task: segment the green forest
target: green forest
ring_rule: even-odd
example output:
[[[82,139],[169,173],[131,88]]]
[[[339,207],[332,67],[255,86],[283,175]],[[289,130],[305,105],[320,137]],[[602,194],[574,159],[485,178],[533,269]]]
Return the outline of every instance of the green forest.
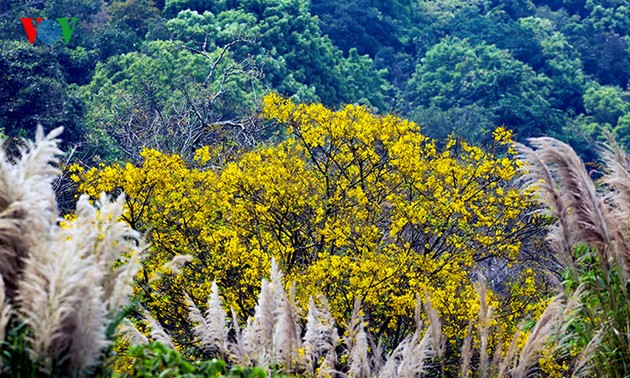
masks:
[[[630,77],[630,0],[345,0],[0,0],[0,377],[600,377],[630,377],[630,173]]]
[[[471,142],[484,143],[484,134],[498,124],[513,129],[518,140],[533,136],[551,135],[574,146],[586,160],[592,160],[594,147],[608,128],[623,146],[630,146],[627,85],[630,78],[630,52],[627,39],[630,26],[630,5],[622,1],[346,1],[341,4],[325,1],[145,1],[15,1],[2,3],[0,30],[2,34],[0,124],[8,137],[27,135],[39,121],[47,130],[63,124],[65,144],[79,147],[75,156],[87,162],[123,159],[137,160],[142,145],[189,156],[197,147],[226,140],[248,147],[273,136],[265,126],[251,124],[261,97],[272,90],[300,102],[319,102],[333,108],[347,103],[364,105],[381,113],[392,113],[419,123],[428,137],[443,139],[453,132]],[[20,17],[75,17],[79,20],[68,44],[28,43]]]

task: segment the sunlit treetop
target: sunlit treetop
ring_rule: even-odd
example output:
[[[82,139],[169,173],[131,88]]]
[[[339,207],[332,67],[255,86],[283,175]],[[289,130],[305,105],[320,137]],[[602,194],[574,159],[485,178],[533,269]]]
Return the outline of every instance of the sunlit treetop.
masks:
[[[263,146],[216,170],[204,166],[212,150],[208,147],[198,150],[191,165],[176,156],[146,149],[142,165],[113,165],[76,173],[80,191],[90,193],[123,189],[128,195],[130,223],[149,232],[153,247],[138,291],[159,320],[174,331],[179,341],[187,341],[185,291],[198,303],[205,303],[213,279],[222,287],[226,305],[234,307],[240,314],[252,314],[261,279],[269,270],[271,256],[275,257],[289,282],[296,282],[298,301],[306,307],[309,296],[323,294],[329,299],[334,316],[340,324],[347,318],[357,297],[362,298],[371,327],[396,339],[411,326],[416,295],[429,294],[445,320],[445,333],[462,338],[466,322],[477,315],[478,301],[469,275],[481,262],[493,257],[513,263],[531,226],[524,214],[530,200],[510,185],[518,166],[511,149],[511,133],[502,127],[493,131],[494,145],[484,149],[450,138],[443,149],[421,133],[418,125],[391,115],[377,116],[360,106],[348,105],[335,112],[319,104],[298,104],[274,94],[264,98],[262,116],[285,127],[289,137],[277,145]],[[513,313],[536,310],[533,300],[521,298],[524,291],[536,293],[533,271],[524,271],[524,275],[505,283],[507,295],[488,294],[500,316],[511,317],[505,326],[516,323]],[[189,254],[195,257],[177,276],[166,274],[154,280],[149,279],[176,254]]]

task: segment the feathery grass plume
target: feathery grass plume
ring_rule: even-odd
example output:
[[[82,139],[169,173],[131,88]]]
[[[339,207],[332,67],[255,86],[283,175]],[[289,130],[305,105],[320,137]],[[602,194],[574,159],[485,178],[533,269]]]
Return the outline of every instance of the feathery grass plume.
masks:
[[[214,280],[211,287],[211,293],[207,304],[208,308],[205,315],[206,323],[209,327],[208,332],[209,339],[213,348],[220,352],[223,356],[227,356],[229,353],[227,342],[228,331],[229,329],[227,325],[227,315],[222,306],[223,304],[220,296],[218,286]]]
[[[109,297],[106,296],[107,300],[107,307],[111,317],[115,314],[128,303],[133,293],[133,283],[136,276],[142,265],[142,261],[146,255],[143,253],[146,249],[146,245],[141,242],[131,253],[129,257],[121,256],[119,260],[122,264],[114,270],[113,284],[107,285],[112,288]]]
[[[606,147],[600,150],[600,155],[605,163],[605,174],[601,181],[609,187],[609,192],[606,197],[613,205],[612,212],[619,221],[622,233],[627,239],[630,234],[630,156],[620,148],[610,133],[607,132],[608,143]],[[618,257],[623,267],[624,275],[627,280],[630,276],[630,252],[626,249],[618,252]]]
[[[313,376],[316,364],[321,354],[320,340],[323,338],[319,320],[319,311],[318,311],[312,296],[309,299],[309,304],[306,322],[306,330],[303,343],[305,351],[306,361],[307,362],[306,367],[307,373]]]
[[[335,326],[335,322],[330,313],[326,299],[322,296],[317,297],[321,303],[321,308],[317,307],[312,297],[309,298],[309,308],[307,317],[306,330],[303,343],[305,351],[306,361],[306,369],[309,374],[314,374],[318,362],[321,356],[325,356],[324,363],[329,368],[334,368],[334,362],[337,360],[334,354],[338,339],[337,330]]]
[[[65,366],[68,358],[74,370],[80,368],[82,363],[96,362],[100,356],[100,351],[108,345],[105,335],[105,330],[109,319],[104,305],[98,302],[103,300],[103,289],[100,284],[105,273],[97,266],[95,256],[91,253],[98,237],[97,232],[88,219],[82,216],[80,202],[77,206],[79,217],[73,227],[52,231],[57,226],[51,226],[51,235],[36,245],[26,259],[23,273],[20,279],[18,293],[16,299],[23,317],[29,324],[32,334],[29,338],[31,357],[34,361],[40,360],[46,369],[52,369],[55,362]],[[88,358],[92,361],[79,361]],[[86,346],[86,350],[77,349]]]
[[[291,373],[297,368],[305,366],[305,359],[300,354],[301,343],[300,336],[301,332],[298,322],[299,314],[298,309],[295,303],[295,284],[293,284],[288,298],[286,293],[282,287],[276,289],[280,295],[278,298],[280,302],[275,302],[278,310],[275,314],[274,335],[274,355],[277,363],[284,367],[285,373]]]
[[[8,301],[6,297],[5,291],[5,287],[3,278],[0,274],[0,346],[5,338],[5,332],[9,321],[12,314],[12,308]],[[0,366],[2,363],[0,359]]]
[[[520,143],[515,143],[515,148],[519,153],[518,158],[526,163],[520,169],[522,175],[519,179],[521,186],[527,189],[532,189],[542,203],[547,207],[540,212],[545,212],[554,217],[558,221],[550,228],[547,238],[552,249],[557,252],[561,263],[566,266],[572,266],[572,257],[569,253],[575,242],[571,229],[575,223],[574,214],[570,212],[563,200],[562,196],[551,171],[546,164],[534,150]]]
[[[358,297],[355,301],[352,315],[347,328],[347,334],[344,338],[347,350],[346,351],[348,364],[349,368],[348,373],[348,377],[366,377],[370,376],[370,364],[368,358],[368,343],[363,316],[361,314],[361,301]]]
[[[339,337],[337,328],[335,325],[335,321],[331,314],[329,304],[326,298],[322,295],[318,295],[317,298],[320,304],[318,309],[323,333],[321,341],[322,351],[325,357],[321,365],[318,370],[318,376],[330,376],[335,372],[336,362],[337,361],[336,348],[339,342]]]
[[[396,378],[398,371],[397,367],[400,359],[401,352],[408,340],[404,338],[389,355],[384,363],[381,367],[378,372],[378,378]]]
[[[554,175],[555,183],[562,192],[561,200],[569,211],[564,220],[568,225],[572,240],[565,253],[574,253],[580,258],[571,260],[566,265],[569,269],[569,287],[576,299],[570,297],[562,316],[565,320],[560,328],[558,343],[565,351],[577,345],[587,345],[588,355],[582,355],[576,363],[599,374],[618,375],[620,371],[628,371],[627,365],[618,356],[630,354],[630,343],[627,335],[630,324],[628,313],[629,296],[626,284],[630,275],[630,250],[627,236],[630,231],[630,159],[619,147],[609,133],[609,144],[599,152],[605,161],[605,174],[600,182],[604,184],[598,192],[579,159],[571,148],[564,144],[549,138],[539,138],[531,140],[537,151],[528,154],[539,158],[539,167],[546,164]],[[580,287],[574,289],[574,283],[584,282],[584,301],[590,304],[576,310],[579,304]],[[571,312],[575,312],[577,316],[572,320]],[[574,324],[575,328],[568,328],[566,324]],[[593,339],[600,339],[602,343],[594,343]]]
[[[467,328],[467,333],[463,343],[462,348],[460,368],[460,377],[465,378],[469,377],[470,371],[470,367],[472,356],[472,321],[469,321]]]
[[[283,345],[283,343],[291,343],[290,328],[288,324],[283,323],[285,311],[290,311],[288,308],[288,298],[282,281],[283,275],[278,266],[274,256],[271,259],[271,266],[269,290],[273,299],[272,311],[273,317],[272,326],[271,349],[271,361],[276,364],[283,365],[286,369],[286,363],[290,364],[290,350],[290,346]]]
[[[420,331],[419,329],[409,340],[401,352],[401,358],[397,373],[397,377],[411,377],[417,374],[422,374],[426,372],[427,365],[426,367],[425,361],[435,356],[437,351],[433,348],[434,344],[435,326],[430,325],[425,331],[422,339],[419,339]]]
[[[416,331],[406,336],[388,357],[386,362],[377,376],[383,378],[406,377],[413,377],[425,373],[428,367],[426,363],[427,360],[436,357],[442,359],[445,347],[441,330],[441,322],[437,313],[427,298],[424,307],[430,322],[429,326],[425,328],[421,319],[421,314],[423,306],[422,301],[417,294],[416,299],[415,319],[416,321]],[[424,329],[424,336],[420,337]]]
[[[233,307],[231,308],[232,322],[233,328],[235,332],[234,341],[235,342],[229,343],[230,354],[235,363],[242,366],[251,367],[255,365],[251,356],[253,355],[253,351],[257,341],[253,331],[252,318],[248,318],[245,329],[241,329],[236,312]]]
[[[498,370],[497,377],[500,378],[504,377],[510,368],[511,365],[515,364],[517,356],[516,356],[518,348],[518,341],[525,323],[521,322],[513,336],[512,342],[511,342],[507,352],[503,358],[498,365]]]
[[[141,309],[141,314],[148,324],[150,329],[150,337],[156,341],[161,343],[171,348],[175,350],[173,342],[171,337],[155,318],[153,318],[149,312],[145,309]]]
[[[27,141],[19,149],[19,158],[12,160],[8,158],[4,149],[0,149],[0,272],[3,280],[0,323],[7,323],[9,302],[17,319],[30,330],[24,338],[31,361],[43,373],[73,375],[99,363],[104,350],[110,343],[107,337],[107,328],[126,300],[125,293],[130,293],[129,280],[122,280],[111,273],[113,265],[123,252],[137,253],[142,243],[139,235],[118,219],[124,210],[122,197],[115,203],[110,203],[104,195],[96,209],[84,196],[77,203],[75,221],[58,224],[58,213],[52,184],[59,170],[53,166],[61,152],[57,147],[58,137],[62,129],[55,129],[46,136],[38,126],[35,142]],[[119,288],[116,293],[106,290],[109,285]],[[118,272],[123,272],[131,267],[123,265]],[[118,294],[118,300],[110,302]]]
[[[597,375],[596,364],[592,364],[591,361],[597,350],[600,346],[602,342],[602,338],[605,332],[603,328],[598,330],[596,334],[594,335],[586,346],[580,353],[575,360],[576,361],[572,376],[577,377],[591,377]]]
[[[410,365],[409,357],[410,353],[406,352],[411,348],[416,348],[420,343],[420,338],[419,336],[423,326],[422,321],[417,326],[417,330],[413,333],[407,335],[394,349],[387,357],[384,364],[382,366],[377,375],[380,378],[395,378],[400,376],[400,371],[409,369],[402,365]],[[414,361],[416,356],[412,356]],[[428,335],[426,331],[424,335]],[[422,371],[418,371],[419,374]],[[425,343],[424,345],[429,345]]]
[[[478,272],[477,276],[478,278],[477,282],[473,283],[474,288],[479,297],[480,304],[478,330],[480,342],[480,360],[479,364],[480,376],[483,378],[487,377],[489,373],[489,357],[487,349],[488,347],[488,337],[489,331],[488,329],[490,321],[492,309],[488,307],[487,300],[487,291],[484,277]]]
[[[568,298],[558,321],[559,325],[556,331],[556,339],[557,345],[553,351],[564,357],[569,357],[571,346],[575,340],[575,333],[576,323],[580,323],[580,311],[583,307],[582,304],[584,293],[584,284],[582,283],[575,289],[574,289]],[[601,340],[600,336],[602,329],[600,329],[594,337],[590,340],[585,349],[583,349],[575,360],[576,365],[573,371],[573,375],[581,376],[579,371],[587,372],[592,367],[588,366],[585,370],[581,368],[588,363],[590,357],[597,348]]]
[[[246,365],[246,356],[244,344],[243,333],[240,326],[236,312],[233,307],[230,309],[232,318],[232,326],[235,332],[234,337],[234,342],[228,344],[229,349],[231,357],[235,360],[237,364]],[[199,315],[202,319],[204,318],[200,316],[200,312]]]
[[[164,263],[164,268],[171,271],[174,274],[179,274],[180,271],[183,266],[187,263],[191,261],[192,261],[193,257],[192,255],[176,255],[175,257],[165,264]]]
[[[28,321],[32,332],[30,349],[33,360],[41,360],[45,369],[52,369],[53,363],[76,372],[98,363],[102,352],[111,343],[106,338],[106,328],[126,303],[131,292],[130,284],[139,267],[139,258],[144,247],[138,234],[113,216],[122,214],[123,202],[122,197],[112,203],[103,195],[97,209],[89,203],[87,196],[82,196],[77,203],[76,213],[77,219],[62,226],[51,225],[49,237],[40,241],[25,260],[25,267],[19,282],[17,299],[23,318]],[[114,261],[124,252],[132,253],[135,259],[112,272]],[[117,292],[107,292],[106,287],[118,288]]]
[[[18,284],[18,277],[23,268],[24,260],[32,248],[44,237],[49,233],[50,225],[54,224],[57,218],[55,196],[51,185],[58,173],[58,169],[52,165],[58,162],[57,156],[63,154],[57,147],[59,141],[57,138],[64,128],[58,128],[45,135],[42,128],[38,125],[35,142],[24,141],[25,146],[19,148],[20,156],[16,161],[8,157],[3,147],[0,144],[0,274],[4,279],[6,294],[10,300],[15,296]]]
[[[445,342],[444,337],[442,333],[441,322],[439,315],[433,306],[428,296],[427,296],[424,303],[424,308],[427,314],[429,321],[429,326],[427,330],[430,334],[430,340],[432,344],[432,350],[435,356],[442,360],[444,356],[445,350]],[[421,303],[418,294],[416,307],[421,306],[422,302]]]
[[[91,217],[98,230],[98,239],[93,252],[96,257],[96,262],[105,274],[101,281],[106,301],[106,307],[110,316],[117,314],[129,300],[132,294],[132,283],[141,266],[141,261],[144,256],[143,252],[147,247],[139,232],[132,229],[121,219],[124,212],[125,198],[124,194],[120,194],[113,203],[106,194],[102,193],[97,203],[98,211],[89,210]],[[83,195],[79,200],[77,206],[77,214],[85,209],[92,209],[87,196]],[[117,262],[121,264],[117,268],[113,268]]]
[[[370,348],[371,353],[372,351],[371,362],[371,370],[374,372],[380,372],[386,362],[385,355],[385,348],[382,342],[382,339],[379,338],[378,342],[374,342],[374,337],[368,334],[369,338]]]
[[[275,301],[278,302],[280,301],[283,294],[287,295],[284,291],[283,280],[283,275],[277,264],[275,257],[272,257],[271,260],[270,283],[270,291],[276,295]]]
[[[251,317],[247,319],[245,328],[242,333],[243,347],[245,358],[243,364],[246,366],[264,366],[264,362],[268,363],[270,362],[268,350],[259,344],[256,326],[254,318]]]
[[[530,164],[526,167],[531,171],[525,175],[531,185],[541,179],[548,183],[540,188],[539,193],[545,204],[551,208],[556,208],[558,203],[555,198],[550,202],[550,188],[556,183],[562,190],[559,200],[568,211],[559,214],[558,221],[568,223],[568,231],[571,239],[564,253],[568,253],[578,242],[583,242],[597,249],[608,261],[617,254],[623,256],[630,254],[630,250],[624,239],[618,222],[611,214],[603,199],[598,194],[594,184],[585,169],[581,160],[570,146],[552,138],[544,137],[529,139],[530,144],[536,148],[535,152],[522,145],[517,145],[523,159]],[[552,240],[560,238],[555,228],[550,234]],[[549,180],[545,171],[552,171],[553,177]]]
[[[148,345],[149,341],[147,337],[140,332],[136,327],[130,320],[125,318],[121,322],[120,326],[121,334],[129,339],[131,345]]]
[[[176,255],[169,261],[162,265],[163,270],[153,271],[148,281],[150,285],[151,284],[158,281],[162,279],[165,274],[171,273],[175,275],[179,274],[183,266],[194,258],[192,255]]]
[[[498,334],[494,354],[492,360],[490,364],[490,377],[497,377],[501,362],[503,358],[503,347],[502,347],[504,340],[504,335],[499,330]]]
[[[525,344],[518,358],[518,363],[513,372],[513,376],[518,377],[526,377],[530,368],[537,360],[535,358],[544,347],[549,337],[554,331],[562,317],[563,304],[561,296],[556,296],[547,307],[536,323]]]
[[[189,317],[192,322],[197,324],[193,330],[194,334],[200,339],[201,346],[212,353],[218,353],[224,358],[229,355],[229,349],[227,337],[229,330],[226,319],[227,315],[222,306],[222,302],[217,284],[214,280],[211,287],[211,291],[207,304],[208,308],[204,317],[191,299],[186,294],[186,298],[189,305],[190,313]]]
[[[584,294],[584,285],[582,282],[576,289],[572,290],[565,303],[560,316],[561,321],[558,330],[560,335],[568,335],[569,329],[573,327],[572,323],[576,320],[576,318],[579,314],[579,310],[582,309],[582,302]]]
[[[211,338],[208,332],[209,327],[204,316],[194,302],[187,293],[184,293],[185,299],[188,305],[189,313],[188,317],[192,324],[196,324],[194,325],[193,332],[197,338],[198,337],[200,342],[202,346],[207,343],[209,346]]]
[[[274,313],[275,305],[274,296],[270,288],[269,282],[263,278],[261,286],[261,290],[258,299],[258,303],[255,308],[254,317],[252,321],[246,328],[246,334],[250,337],[256,338],[254,342],[249,342],[248,354],[252,360],[259,364],[263,364],[266,361],[270,362],[272,349],[274,322]]]

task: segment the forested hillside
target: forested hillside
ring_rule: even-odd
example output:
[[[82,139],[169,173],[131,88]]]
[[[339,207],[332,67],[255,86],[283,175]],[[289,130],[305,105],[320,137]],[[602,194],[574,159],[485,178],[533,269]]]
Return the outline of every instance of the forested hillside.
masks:
[[[590,152],[607,127],[625,147],[629,136],[627,83],[630,78],[630,52],[627,35],[630,25],[630,5],[623,1],[355,1],[229,1],[179,0],[156,2],[148,0],[108,1],[25,1],[2,2],[0,29],[2,33],[0,123],[7,136],[23,135],[38,122],[49,128],[64,124],[66,143],[79,144],[84,158],[137,159],[142,144],[189,156],[194,148],[226,138],[240,145],[252,145],[271,136],[264,126],[251,123],[256,111],[256,101],[272,90],[304,103],[314,101],[333,107],[348,103],[366,105],[381,112],[394,113],[419,123],[428,136],[442,139],[453,132],[472,142],[484,142],[484,132],[502,124],[515,131],[516,139],[547,134],[572,143],[589,160],[595,156]],[[50,46],[38,40],[30,47],[20,17],[78,17],[78,23],[69,44],[60,42]]]
[[[374,377],[426,377],[630,376],[630,158],[624,151],[630,150],[630,0],[461,0],[123,0],[0,0],[0,206],[0,376],[197,377],[227,376]]]

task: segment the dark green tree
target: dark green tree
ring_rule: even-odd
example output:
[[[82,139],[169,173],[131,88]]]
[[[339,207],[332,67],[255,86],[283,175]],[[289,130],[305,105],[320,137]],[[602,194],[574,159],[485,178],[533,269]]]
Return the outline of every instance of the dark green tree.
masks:
[[[512,57],[508,52],[491,45],[481,44],[473,46],[468,41],[453,37],[447,37],[432,48],[423,59],[410,81],[406,94],[411,109],[421,107],[425,108],[438,107],[444,110],[455,107],[462,107],[474,104],[488,110],[492,116],[493,123],[499,125],[503,124],[516,130],[519,137],[559,132],[563,121],[559,111],[552,108],[547,100],[546,85],[547,77],[539,76],[529,67]]]
[[[371,58],[354,56],[347,59],[320,30],[318,19],[310,14],[307,2],[303,0],[275,1],[243,1],[236,4],[225,4],[226,9],[216,14],[209,12],[200,13],[193,10],[180,11],[176,17],[167,22],[172,37],[185,43],[188,47],[198,50],[224,46],[236,40],[245,39],[252,43],[235,45],[232,50],[234,59],[238,61],[251,57],[255,58],[257,66],[263,67],[265,85],[300,101],[320,101],[329,106],[336,106],[345,102],[365,102],[384,111],[384,94],[380,89],[387,87],[383,72],[379,73],[372,69]],[[350,72],[349,67],[357,71]]]
[[[78,95],[76,86],[68,85],[65,79],[55,54],[49,47],[33,46],[27,42],[7,41],[0,40],[0,126],[5,134],[11,137],[32,136],[39,122],[47,131],[60,126],[65,127],[64,140],[66,146],[78,143],[83,140],[84,132],[82,125],[82,119],[84,112],[83,100]]]

